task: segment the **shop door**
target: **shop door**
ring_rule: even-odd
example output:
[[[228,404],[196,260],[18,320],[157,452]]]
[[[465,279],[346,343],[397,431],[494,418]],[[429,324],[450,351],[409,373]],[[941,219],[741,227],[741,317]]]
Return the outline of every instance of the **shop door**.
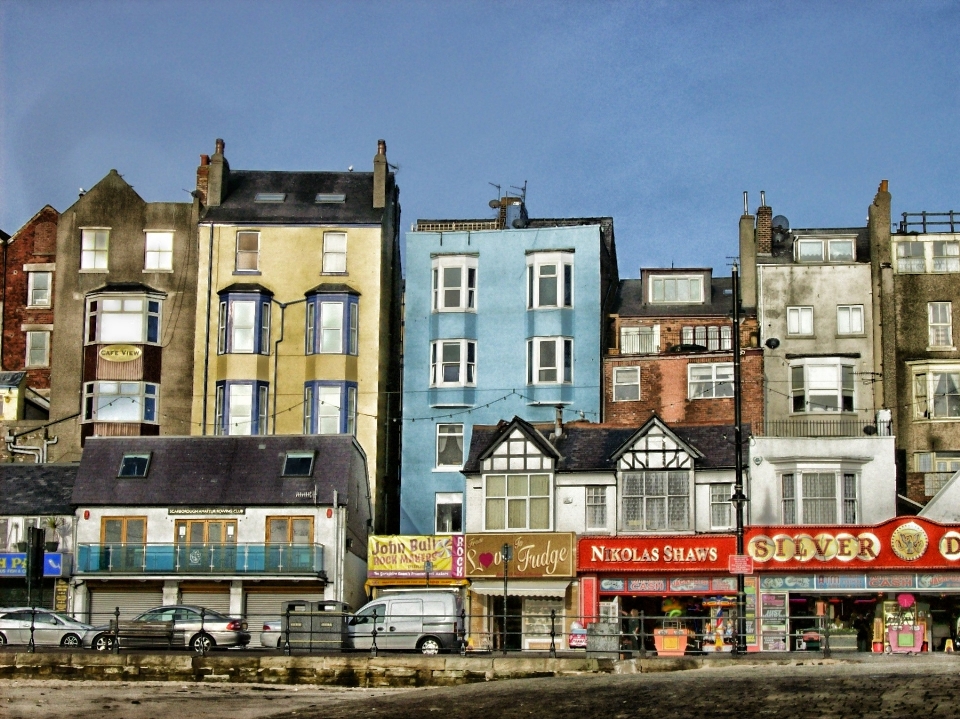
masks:
[[[181,604],[201,607],[218,612],[224,615],[230,615],[230,596],[229,591],[218,592],[206,591],[192,591],[181,587]]]
[[[100,570],[106,569],[112,572],[142,572],[146,569],[145,561],[146,517],[106,517],[102,519],[101,536],[101,551]]]
[[[523,602],[521,597],[507,596],[506,634],[504,636],[504,600],[502,596],[494,597],[493,605],[494,645],[496,649],[520,650],[522,646],[522,608]]]

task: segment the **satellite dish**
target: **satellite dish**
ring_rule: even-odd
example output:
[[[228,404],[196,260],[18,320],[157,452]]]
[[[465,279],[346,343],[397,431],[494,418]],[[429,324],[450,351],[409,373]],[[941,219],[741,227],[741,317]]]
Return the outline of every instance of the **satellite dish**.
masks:
[[[779,232],[787,232],[789,229],[789,221],[784,215],[778,215],[773,218],[771,224],[772,229]]]
[[[501,204],[499,200],[495,199],[488,202],[489,206],[492,209],[499,209]]]

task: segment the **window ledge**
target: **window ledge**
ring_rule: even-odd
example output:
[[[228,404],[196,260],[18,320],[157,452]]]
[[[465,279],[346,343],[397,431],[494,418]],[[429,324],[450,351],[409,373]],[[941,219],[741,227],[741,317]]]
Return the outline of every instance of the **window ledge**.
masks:
[[[105,268],[103,269],[87,268],[80,268],[78,273],[88,273],[107,274],[110,270]]]
[[[145,269],[141,271],[144,274],[171,274],[175,271],[172,269]]]
[[[458,313],[463,314],[469,313],[470,314],[476,314],[476,308],[460,308],[450,309],[444,308],[442,309],[436,309],[432,310],[432,314],[454,314]]]
[[[344,277],[349,276],[349,272],[325,272],[321,271],[320,274],[322,276],[342,276]]]
[[[864,333],[852,333],[844,334],[838,333],[834,336],[838,339],[855,338],[865,338],[868,336]]]
[[[933,417],[929,418],[914,418],[913,421],[915,423],[928,423],[951,422],[960,422],[960,417]]]
[[[48,310],[52,309],[52,305],[26,305],[24,309],[31,310]]]
[[[262,272],[258,270],[234,270],[233,275],[256,275],[254,276],[262,275]]]
[[[432,472],[439,473],[458,473],[462,471],[463,465],[458,466],[451,466],[435,467],[431,469]]]
[[[816,339],[816,334],[791,334],[789,333],[785,336],[789,339]]]
[[[928,346],[925,351],[934,352],[954,352],[958,349],[954,346]]]

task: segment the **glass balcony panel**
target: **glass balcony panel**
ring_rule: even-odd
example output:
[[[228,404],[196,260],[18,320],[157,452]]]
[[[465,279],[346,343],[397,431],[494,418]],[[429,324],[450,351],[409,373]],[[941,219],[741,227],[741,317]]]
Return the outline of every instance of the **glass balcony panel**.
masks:
[[[165,544],[128,544],[122,543],[78,544],[76,573],[81,574],[172,574],[195,575],[200,574],[225,575],[266,574],[315,574],[323,571],[323,546],[316,544],[251,544],[186,542]]]

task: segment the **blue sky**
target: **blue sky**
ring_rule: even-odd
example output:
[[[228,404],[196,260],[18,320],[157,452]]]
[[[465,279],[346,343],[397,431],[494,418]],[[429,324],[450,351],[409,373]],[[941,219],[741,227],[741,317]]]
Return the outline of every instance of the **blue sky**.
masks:
[[[904,211],[960,209],[960,2],[568,2],[53,2],[0,0],[0,228],[12,233],[47,202],[61,211],[114,167],[149,201],[188,201],[199,153],[212,153],[215,138],[224,137],[231,166],[238,169],[370,170],[378,137],[387,139],[389,161],[398,165],[404,229],[418,218],[488,216],[493,187],[528,184],[528,208],[534,217],[613,215],[622,277],[634,277],[643,266],[708,265],[726,273],[727,256],[734,255],[743,189],[755,209],[762,188],[776,214],[785,214],[796,228],[861,225],[880,179],[889,178],[895,216]]]

